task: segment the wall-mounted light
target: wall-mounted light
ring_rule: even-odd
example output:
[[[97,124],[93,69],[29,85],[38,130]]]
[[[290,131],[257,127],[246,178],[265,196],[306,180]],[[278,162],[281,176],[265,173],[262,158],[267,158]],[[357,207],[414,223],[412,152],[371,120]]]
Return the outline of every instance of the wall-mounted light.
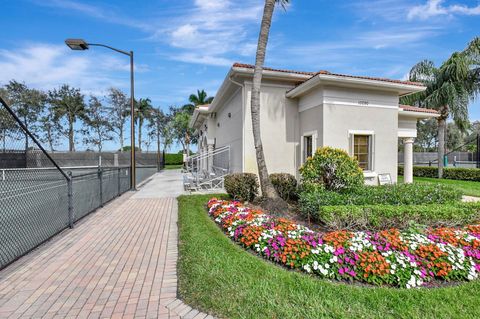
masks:
[[[217,126],[218,127],[220,127],[220,123],[218,121]]]
[[[205,123],[204,126],[206,132],[208,128],[208,127]]]
[[[228,113],[228,117],[231,118],[231,113]]]

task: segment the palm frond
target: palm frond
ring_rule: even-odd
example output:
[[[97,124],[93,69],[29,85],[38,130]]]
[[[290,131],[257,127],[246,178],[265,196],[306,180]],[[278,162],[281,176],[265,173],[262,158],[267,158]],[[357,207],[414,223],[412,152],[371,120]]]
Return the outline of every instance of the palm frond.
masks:
[[[413,66],[409,73],[409,80],[412,81],[417,82],[421,82],[427,84],[430,82],[434,81],[438,70],[435,66],[433,61],[427,60],[423,60]]]

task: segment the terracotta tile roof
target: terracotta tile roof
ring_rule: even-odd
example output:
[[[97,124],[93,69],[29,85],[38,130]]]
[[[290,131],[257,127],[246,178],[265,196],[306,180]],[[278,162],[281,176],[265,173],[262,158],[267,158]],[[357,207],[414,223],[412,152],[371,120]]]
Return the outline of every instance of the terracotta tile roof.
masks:
[[[395,83],[402,84],[418,86],[422,87],[424,86],[422,83],[418,82],[407,81],[391,79],[378,77],[359,76],[351,75],[347,75],[343,74],[333,73],[326,71],[320,71],[315,74],[321,74],[337,76],[345,77],[362,79],[379,81]]]
[[[265,70],[272,71],[288,73],[292,73],[306,75],[314,76],[317,73],[315,72],[311,72],[299,71],[282,69],[278,69],[266,67],[262,68]],[[234,62],[233,67],[245,68],[254,69],[255,67],[254,65],[248,64],[239,63],[235,63]]]
[[[344,77],[362,79],[379,81],[417,86],[425,86],[421,83],[417,82],[397,80],[377,77],[359,76],[342,74],[338,73],[332,73],[328,71],[323,70],[316,72],[308,72],[291,70],[281,69],[276,69],[272,68],[264,67],[264,70],[274,71],[279,72],[292,73],[306,75],[311,75],[313,79],[313,77],[320,74],[324,75],[328,75]],[[254,65],[239,63],[234,63],[232,67],[237,67],[254,69]],[[303,82],[311,80],[309,79]]]
[[[431,109],[423,108],[400,104],[399,107],[406,111],[416,112],[427,113],[438,114],[438,111],[433,109]]]

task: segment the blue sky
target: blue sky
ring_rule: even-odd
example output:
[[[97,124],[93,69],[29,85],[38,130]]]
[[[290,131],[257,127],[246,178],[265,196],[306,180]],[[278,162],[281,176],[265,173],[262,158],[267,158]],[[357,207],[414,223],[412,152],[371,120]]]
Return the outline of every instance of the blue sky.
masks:
[[[87,94],[103,94],[108,87],[115,86],[128,91],[128,58],[97,47],[85,52],[70,51],[63,43],[66,37],[79,37],[91,42],[105,43],[123,49],[136,51],[136,97],[151,97],[155,106],[183,105],[190,94],[198,89],[204,89],[213,96],[233,62],[253,63],[260,20],[263,7],[261,0],[226,1],[205,0],[93,1],[67,0],[3,0],[1,6],[4,13],[0,22],[0,85],[13,78],[38,88],[49,89],[64,83],[79,87]],[[406,77],[411,66],[422,59],[429,59],[441,64],[453,51],[462,50],[473,37],[479,35],[480,17],[480,1],[400,0],[340,1],[296,0],[285,10],[277,8],[272,27],[266,66],[312,71],[324,69],[334,72],[402,79]],[[480,119],[480,105],[477,101],[470,109],[472,119]]]

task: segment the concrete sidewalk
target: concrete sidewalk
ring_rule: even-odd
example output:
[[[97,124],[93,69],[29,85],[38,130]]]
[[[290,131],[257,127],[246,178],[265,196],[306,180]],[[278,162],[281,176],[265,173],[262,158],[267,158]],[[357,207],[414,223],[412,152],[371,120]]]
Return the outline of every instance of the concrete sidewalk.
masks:
[[[179,171],[166,171],[153,175],[152,180],[135,193],[130,192],[123,195],[79,222],[73,230],[67,230],[0,272],[0,318],[202,318],[206,318],[207,314],[201,313],[184,304],[177,297],[177,274],[176,267],[178,251],[177,210],[176,196],[183,193],[182,177]]]

